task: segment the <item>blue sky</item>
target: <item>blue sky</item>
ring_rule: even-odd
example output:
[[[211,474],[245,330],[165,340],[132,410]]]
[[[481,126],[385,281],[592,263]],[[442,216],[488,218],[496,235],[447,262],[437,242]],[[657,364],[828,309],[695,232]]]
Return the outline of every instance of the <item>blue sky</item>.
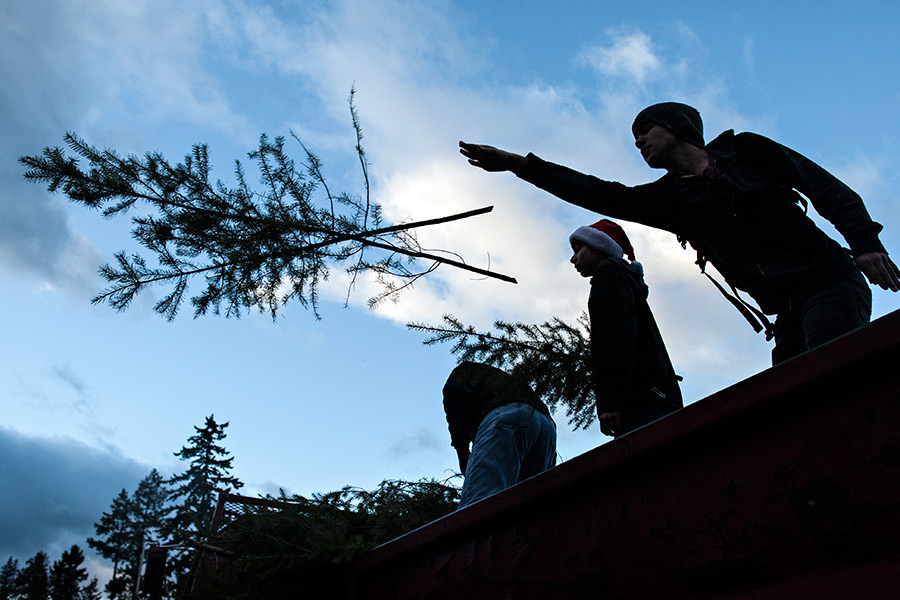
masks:
[[[448,477],[456,467],[441,407],[440,387],[455,362],[447,347],[423,347],[422,336],[403,327],[409,320],[437,323],[445,312],[485,329],[495,320],[541,322],[556,316],[573,322],[586,304],[587,285],[568,263],[567,235],[597,216],[567,205],[507,174],[491,175],[469,167],[457,151],[458,139],[540,156],[606,178],[637,185],[662,175],[644,166],[630,136],[630,121],[641,108],[656,101],[681,100],[701,109],[708,139],[729,128],[766,134],[819,162],[860,192],[874,218],[886,226],[881,238],[890,252],[900,252],[900,217],[895,200],[900,159],[900,7],[893,2],[773,2],[320,2],[49,0],[42,2],[3,0],[0,33],[0,272],[0,448],[0,531],[0,558],[49,550],[52,558],[92,533],[91,526],[121,487],[132,491],[152,467],[167,475],[183,469],[173,455],[209,413],[230,424],[226,441],[246,493],[331,491],[348,484],[371,488],[386,478]],[[431,218],[492,204],[492,214],[420,232],[423,246],[458,251],[468,262],[518,277],[519,285],[480,280],[444,266],[394,303],[366,308],[373,282],[360,281],[344,309],[348,278],[337,271],[324,291],[320,322],[299,305],[288,305],[277,322],[255,313],[238,320],[182,314],[171,324],[152,313],[152,294],[122,313],[88,302],[104,285],[96,270],[117,251],[134,249],[127,221],[107,220],[23,180],[17,158],[61,143],[64,132],[73,130],[93,144],[135,154],[155,149],[177,161],[197,142],[208,142],[218,178],[229,179],[233,162],[255,147],[259,134],[296,134],[322,158],[334,189],[362,191],[346,98],[355,85],[375,196],[389,221]],[[652,290],[650,300],[690,403],[769,366],[769,348],[698,272],[672,235],[625,223]],[[607,441],[597,427],[573,433],[560,416],[560,452],[565,460]],[[898,296],[875,290],[875,317],[896,309]]]

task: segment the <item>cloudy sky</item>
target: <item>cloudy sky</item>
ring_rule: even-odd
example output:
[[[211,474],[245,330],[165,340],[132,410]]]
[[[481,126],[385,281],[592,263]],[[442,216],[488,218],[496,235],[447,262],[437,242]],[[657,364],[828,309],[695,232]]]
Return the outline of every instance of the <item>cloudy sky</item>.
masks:
[[[448,477],[456,466],[441,407],[439,389],[455,361],[448,347],[423,347],[423,336],[404,328],[408,321],[437,323],[445,312],[485,329],[495,320],[542,322],[556,316],[572,321],[585,307],[587,285],[568,264],[567,234],[598,217],[571,207],[507,174],[488,174],[468,166],[457,150],[458,140],[497,145],[634,185],[661,176],[644,165],[629,134],[633,114],[654,101],[681,100],[701,109],[709,139],[726,128],[765,134],[820,162],[863,195],[889,251],[900,252],[900,215],[895,201],[900,160],[900,6],[893,2],[780,2],[686,2],[284,1],[0,0],[0,359],[0,532],[0,559],[48,550],[52,559],[71,543],[81,543],[120,488],[131,492],[152,467],[167,475],[184,469],[173,455],[208,414],[230,423],[226,444],[247,493],[332,491],[348,484],[371,488],[386,478]],[[332,186],[355,193],[362,191],[347,103],[352,86],[363,127],[375,199],[383,205],[387,221],[431,218],[493,204],[491,214],[420,232],[422,246],[452,250],[473,264],[516,276],[517,286],[442,267],[399,300],[370,311],[365,304],[373,286],[361,281],[343,308],[347,279],[337,271],[324,291],[320,322],[298,304],[286,307],[278,321],[252,313],[239,320],[183,314],[170,324],[152,312],[152,293],[122,313],[88,302],[104,285],[96,270],[118,250],[135,250],[126,220],[108,220],[24,180],[18,158],[61,143],[66,130],[124,154],[157,150],[177,161],[197,142],[209,143],[217,178],[229,179],[233,162],[254,148],[261,133],[298,136],[322,157]],[[651,288],[651,302],[690,403],[768,367],[770,348],[718,294],[671,235],[626,224]],[[560,417],[560,454],[566,460],[608,440],[596,429],[572,432]],[[877,290],[875,317],[896,309],[899,297]]]

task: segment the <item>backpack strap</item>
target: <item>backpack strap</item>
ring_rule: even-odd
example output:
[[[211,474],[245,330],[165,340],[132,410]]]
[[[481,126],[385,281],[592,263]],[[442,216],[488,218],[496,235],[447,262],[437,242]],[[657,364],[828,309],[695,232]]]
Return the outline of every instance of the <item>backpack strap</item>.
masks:
[[[742,299],[735,288],[731,286],[734,295],[728,293],[721,284],[708,274],[705,270],[701,269],[703,273],[716,287],[722,294],[744,317],[757,333],[764,331],[767,341],[773,339],[774,335],[774,327],[765,314],[755,307]]]
[[[706,267],[707,261],[698,250],[696,263],[702,272],[714,285],[720,292],[741,314],[753,328],[756,333],[765,332],[766,340],[768,341],[774,338],[774,326],[763,312],[741,298],[737,290],[734,286],[729,284],[733,293],[729,293],[721,284],[706,271]],[[681,243],[682,247],[686,249],[687,240],[679,236],[678,239]]]

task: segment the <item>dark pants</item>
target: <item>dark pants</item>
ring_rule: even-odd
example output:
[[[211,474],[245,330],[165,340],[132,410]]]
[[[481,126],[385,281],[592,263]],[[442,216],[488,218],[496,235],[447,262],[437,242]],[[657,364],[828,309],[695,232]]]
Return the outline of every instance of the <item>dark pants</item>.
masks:
[[[638,402],[622,411],[621,416],[622,431],[613,434],[617,438],[665,416],[679,408],[663,405],[651,400]]]
[[[775,347],[772,352],[772,363],[776,365],[867,324],[870,320],[872,298],[871,291],[861,272],[856,271],[853,277],[845,279],[810,293],[785,312],[778,315],[775,325]]]

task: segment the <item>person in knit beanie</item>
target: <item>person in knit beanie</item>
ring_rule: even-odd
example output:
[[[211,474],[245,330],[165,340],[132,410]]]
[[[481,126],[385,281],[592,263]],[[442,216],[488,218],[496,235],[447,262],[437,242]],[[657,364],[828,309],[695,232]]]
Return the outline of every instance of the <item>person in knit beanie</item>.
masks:
[[[654,182],[631,186],[584,174],[529,154],[524,156],[489,146],[459,142],[460,151],[472,165],[490,172],[510,171],[522,179],[582,208],[613,218],[619,218],[671,232],[684,248],[689,244],[697,252],[697,265],[755,329],[775,341],[771,359],[776,365],[869,323],[873,296],[865,279],[887,291],[900,292],[900,271],[877,236],[883,227],[871,218],[860,196],[826,170],[797,152],[756,133],[727,131],[706,143],[701,115],[696,108],[680,102],[661,102],[639,110],[631,126],[635,146],[648,166],[667,172]],[[847,243],[849,250],[827,235],[807,214],[807,198],[814,209],[831,222]],[[726,282],[724,286],[715,279],[710,264]],[[592,269],[580,262],[576,266],[582,274]],[[752,302],[741,295],[738,289],[750,296]]]
[[[591,365],[599,424],[603,434],[618,437],[660,418],[683,406],[678,379],[647,301],[648,289],[643,279],[643,269],[635,259],[634,249],[623,229],[616,223],[603,219],[591,225],[579,227],[568,238],[574,254],[570,261],[582,277],[591,277],[591,292],[587,303],[591,326]]]
[[[685,104],[674,102],[665,102],[650,106],[640,111],[633,121],[632,128],[633,135],[636,139],[640,132],[649,124],[657,124],[668,130],[677,137],[692,145],[701,148],[705,146],[703,134],[703,123],[699,112],[694,108]]]

